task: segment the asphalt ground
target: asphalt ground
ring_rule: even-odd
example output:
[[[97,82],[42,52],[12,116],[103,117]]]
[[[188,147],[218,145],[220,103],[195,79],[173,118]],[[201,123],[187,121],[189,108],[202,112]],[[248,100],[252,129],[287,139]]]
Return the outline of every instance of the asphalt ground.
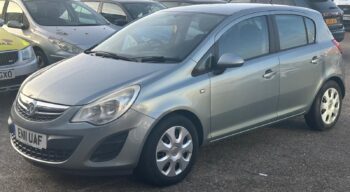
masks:
[[[35,167],[24,160],[11,148],[7,128],[7,119],[9,115],[10,108],[16,93],[0,94],[0,192],[21,191],[57,191],[61,192],[66,191],[123,191],[127,192],[138,191],[218,191],[271,192],[276,191],[280,192],[293,191],[298,192],[311,191],[315,192],[350,191],[350,90],[348,85],[347,90],[348,94],[343,104],[342,115],[334,129],[324,132],[313,131],[308,128],[301,117],[288,120],[278,124],[260,129],[211,144],[202,148],[197,161],[192,171],[184,181],[171,187],[159,188],[145,184],[130,176],[96,177],[88,177],[67,175],[56,173]],[[350,74],[350,34],[348,33],[342,44],[347,73]],[[346,80],[350,86],[350,76]]]

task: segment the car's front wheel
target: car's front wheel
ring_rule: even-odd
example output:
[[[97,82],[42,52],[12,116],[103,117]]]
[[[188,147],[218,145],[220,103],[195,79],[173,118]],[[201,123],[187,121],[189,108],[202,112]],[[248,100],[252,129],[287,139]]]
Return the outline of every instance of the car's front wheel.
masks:
[[[152,184],[163,186],[174,184],[179,182],[185,178],[188,173],[189,173],[194,162],[198,151],[198,138],[196,129],[194,125],[190,120],[183,116],[175,115],[162,120],[153,130],[144,146],[144,148],[137,170],[137,174],[143,179]]]
[[[305,119],[309,127],[318,130],[326,130],[331,128],[335,125],[339,118],[341,112],[342,104],[342,100],[343,98],[341,90],[337,82],[333,81],[327,81],[323,86],[316,97],[312,106],[309,112],[305,115]]]

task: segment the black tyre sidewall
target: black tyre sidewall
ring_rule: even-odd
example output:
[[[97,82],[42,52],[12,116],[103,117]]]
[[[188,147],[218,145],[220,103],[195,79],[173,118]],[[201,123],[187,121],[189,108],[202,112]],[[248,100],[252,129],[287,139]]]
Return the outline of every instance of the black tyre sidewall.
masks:
[[[46,56],[43,51],[42,51],[39,49],[34,49],[34,51],[36,55],[36,56],[40,56],[44,63],[44,66],[39,66],[39,62],[38,65],[39,68],[43,68],[47,66],[48,66],[48,60]]]
[[[166,186],[178,183],[184,179],[190,171],[193,165],[196,160],[197,155],[199,146],[198,141],[198,135],[194,124],[190,120],[185,117],[178,115],[174,115],[163,120],[156,125],[150,134],[145,144],[137,170],[137,174],[143,179],[147,182],[155,185],[162,186]],[[193,144],[193,150],[190,162],[184,171],[180,174],[176,176],[172,177],[168,177],[162,174],[158,169],[156,162],[156,149],[158,142],[163,134],[170,128],[176,126],[183,126],[188,130],[191,135]]]
[[[306,119],[307,123],[310,127],[314,129],[323,131],[324,130],[328,130],[332,128],[337,122],[341,114],[342,106],[342,102],[343,96],[340,88],[337,82],[333,81],[328,81],[323,85],[318,94],[312,106],[312,108],[308,114],[306,115]],[[320,109],[321,104],[323,95],[330,88],[334,88],[338,91],[339,97],[340,106],[339,107],[339,111],[338,115],[335,120],[332,124],[327,124],[323,122]]]

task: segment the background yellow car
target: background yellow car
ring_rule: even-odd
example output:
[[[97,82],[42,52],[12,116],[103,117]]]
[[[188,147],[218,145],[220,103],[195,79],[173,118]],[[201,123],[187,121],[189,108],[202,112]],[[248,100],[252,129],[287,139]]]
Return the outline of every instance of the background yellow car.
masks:
[[[26,77],[38,69],[36,56],[30,43],[11,34],[2,29],[3,22],[4,21],[0,20],[0,92],[5,92],[13,90],[17,90]]]

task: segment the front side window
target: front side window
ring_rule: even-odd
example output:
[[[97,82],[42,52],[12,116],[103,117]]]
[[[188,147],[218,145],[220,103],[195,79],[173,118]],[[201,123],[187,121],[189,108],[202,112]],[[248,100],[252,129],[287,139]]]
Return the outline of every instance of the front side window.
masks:
[[[138,19],[155,12],[161,10],[165,7],[157,3],[125,3],[124,5],[126,10],[129,12],[133,19]]]
[[[180,62],[189,55],[208,34],[223,20],[224,16],[211,14],[174,12],[158,12],[142,19],[124,28],[110,38],[103,42],[91,51],[100,51],[112,53],[130,58],[138,58],[140,62],[156,62],[160,63],[173,62]]]
[[[127,17],[125,13],[121,7],[119,5],[111,3],[104,3],[102,9],[101,14],[110,22],[114,24],[121,25],[125,25],[127,20]]]
[[[306,31],[304,23],[304,20],[302,16],[292,15],[275,15],[278,32],[280,43],[280,49],[283,50],[292,48],[302,46],[307,44],[307,38]]]
[[[169,8],[177,7],[180,6],[180,3],[176,2],[172,2],[168,1],[170,2],[162,2],[162,4]]]
[[[97,2],[83,2],[95,11],[98,12],[99,4],[101,3]]]
[[[87,26],[104,25],[108,24],[106,20],[101,16],[86,5],[80,2],[74,1],[55,1],[39,0],[34,1],[23,1],[33,19],[40,25],[47,26]]]
[[[11,21],[16,21],[20,23],[24,23],[24,13],[20,6],[17,4],[13,2],[10,2],[8,5],[6,13],[6,22]]]
[[[220,39],[218,43],[219,51],[219,56],[227,53],[231,53],[239,56],[244,59],[248,59],[264,55],[269,53],[269,41],[268,28],[267,21],[265,16],[261,16],[242,21],[235,25],[224,34]]]

